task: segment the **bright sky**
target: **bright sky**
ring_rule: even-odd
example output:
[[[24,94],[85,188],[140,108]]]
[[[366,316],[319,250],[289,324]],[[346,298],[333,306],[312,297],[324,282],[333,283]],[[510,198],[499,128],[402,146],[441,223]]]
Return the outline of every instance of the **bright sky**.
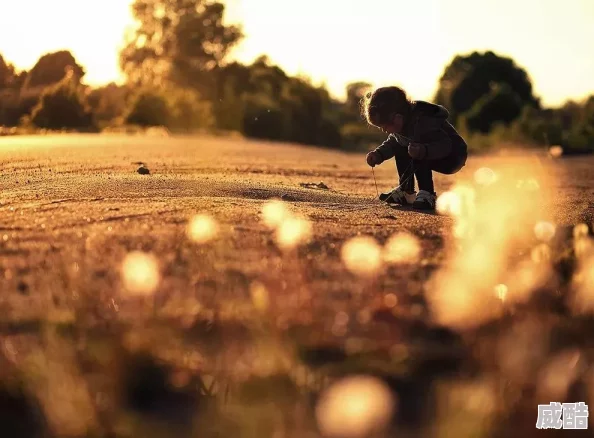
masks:
[[[431,99],[444,67],[456,54],[488,49],[513,58],[530,73],[537,94],[549,105],[559,104],[569,98],[579,99],[594,92],[594,0],[588,0],[339,0],[302,0],[295,2],[272,0],[228,0],[228,21],[242,21],[246,38],[234,55],[239,59],[247,62],[264,53],[291,74],[304,73],[317,82],[325,82],[334,95],[342,97],[347,83],[364,79],[374,85],[397,84],[402,86],[416,99]],[[129,0],[21,0],[1,2],[0,10],[0,54],[21,68],[30,68],[42,53],[60,49],[70,49],[87,70],[87,82],[93,84],[105,83],[119,78],[117,51],[122,43],[125,28],[130,23]]]

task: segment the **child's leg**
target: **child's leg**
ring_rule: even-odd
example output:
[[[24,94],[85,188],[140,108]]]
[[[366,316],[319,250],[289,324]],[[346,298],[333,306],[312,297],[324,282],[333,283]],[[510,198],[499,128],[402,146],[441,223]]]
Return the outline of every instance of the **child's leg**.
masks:
[[[466,158],[453,155],[440,160],[414,161],[415,169],[415,175],[417,179],[419,189],[419,193],[413,204],[414,208],[426,210],[431,210],[435,209],[436,203],[436,195],[432,176],[432,172],[435,171],[445,174],[453,174],[459,171],[465,164]]]
[[[448,175],[455,174],[465,166],[466,162],[466,155],[460,156],[453,154],[449,156],[439,160],[429,160],[425,162],[430,169],[437,172]]]
[[[397,170],[399,175],[399,185],[401,189],[408,193],[414,193],[415,189],[414,173],[415,167],[413,160],[408,153],[407,148],[403,147],[396,148],[395,158]]]
[[[423,190],[430,193],[434,193],[434,185],[432,175],[432,169],[429,161],[420,161],[414,160],[414,172],[416,177],[419,190]]]

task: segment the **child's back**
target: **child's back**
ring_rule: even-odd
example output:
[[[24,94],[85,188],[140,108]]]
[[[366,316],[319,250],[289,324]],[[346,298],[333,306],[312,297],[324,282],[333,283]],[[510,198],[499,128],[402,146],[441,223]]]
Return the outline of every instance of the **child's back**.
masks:
[[[408,142],[425,144],[428,150],[422,151],[418,159],[429,160],[437,160],[445,158],[452,154],[458,157],[464,157],[464,161],[461,165],[465,164],[467,153],[467,144],[452,125],[448,122],[449,111],[443,106],[423,101],[412,102],[410,115],[405,123],[401,134],[395,133],[390,134],[389,138],[377,149],[386,159],[394,157],[395,153],[390,149],[394,147],[408,147]],[[395,140],[399,144],[395,145],[391,139]]]

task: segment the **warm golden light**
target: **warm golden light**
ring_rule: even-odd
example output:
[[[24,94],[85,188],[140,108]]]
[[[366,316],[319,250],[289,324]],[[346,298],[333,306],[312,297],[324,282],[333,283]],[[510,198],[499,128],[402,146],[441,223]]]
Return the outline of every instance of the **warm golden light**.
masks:
[[[537,239],[544,242],[548,242],[554,237],[556,230],[555,225],[549,222],[539,221],[534,228],[534,233]]]
[[[555,158],[559,158],[563,155],[563,151],[564,152],[562,147],[558,145],[556,145],[549,148],[549,153],[551,157]]]
[[[312,225],[310,221],[304,218],[298,217],[288,217],[279,226],[276,232],[276,241],[280,248],[287,249],[292,249],[300,244],[308,242],[312,235]]]
[[[316,417],[320,430],[324,436],[340,438],[363,438],[382,431],[390,419],[396,407],[396,400],[387,386],[381,381],[373,377],[363,376],[353,376],[338,381],[328,388],[322,395],[316,409]]]
[[[262,217],[264,222],[267,226],[271,228],[275,228],[281,225],[285,219],[291,216],[291,212],[283,201],[275,200],[266,203],[262,208]]]
[[[150,254],[137,251],[128,254],[123,261],[123,268],[122,273],[124,285],[127,292],[132,295],[150,295],[154,293],[160,282],[160,277],[158,263],[155,257]]]
[[[508,289],[506,285],[504,284],[500,284],[496,286],[495,287],[495,292],[497,296],[501,301],[505,301],[508,291]]]
[[[531,249],[528,261],[512,262],[511,256],[517,251],[518,245],[530,242],[534,233],[542,240],[549,241],[554,235],[554,225],[537,220],[543,214],[547,206],[546,192],[539,189],[545,181],[546,169],[528,159],[515,159],[474,174],[474,187],[462,180],[458,182],[438,200],[439,209],[454,217],[453,232],[457,239],[444,266],[432,276],[426,293],[433,318],[438,322],[456,328],[477,326],[501,315],[502,309],[496,302],[512,302],[523,301],[541,284],[546,280],[550,270],[551,250],[544,242]],[[526,191],[538,191],[538,195],[524,196],[509,196],[518,189],[517,173],[525,177],[519,185]]]
[[[409,263],[415,263],[419,260],[421,252],[420,242],[413,234],[401,232],[396,234],[389,238],[384,247],[383,254],[383,258],[385,262],[390,264]]]
[[[480,185],[491,185],[497,181],[497,176],[495,172],[490,168],[482,167],[477,170],[474,174],[474,178],[476,183]]]
[[[188,238],[194,242],[200,244],[208,243],[217,237],[219,230],[219,226],[215,219],[208,215],[204,214],[194,215],[188,224],[187,231]]]
[[[382,249],[374,238],[366,236],[359,236],[350,239],[343,245],[341,255],[343,262],[349,271],[357,275],[364,276],[370,276],[376,274],[382,266]]]
[[[258,282],[253,282],[250,287],[250,291],[252,302],[255,308],[259,311],[266,311],[269,306],[269,296],[268,291],[264,285]]]

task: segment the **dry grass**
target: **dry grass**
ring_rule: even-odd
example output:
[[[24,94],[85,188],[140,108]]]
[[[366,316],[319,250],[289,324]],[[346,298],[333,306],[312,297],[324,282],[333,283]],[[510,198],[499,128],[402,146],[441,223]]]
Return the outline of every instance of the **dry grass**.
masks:
[[[0,169],[3,185],[0,208],[0,421],[3,436],[231,437],[380,436],[533,436],[538,403],[590,400],[593,386],[590,305],[589,237],[575,223],[592,223],[590,159],[549,160],[535,156],[473,158],[457,178],[436,177],[439,193],[450,192],[449,216],[390,209],[375,201],[375,184],[362,156],[301,147],[226,139],[107,136],[15,137],[0,140]],[[395,185],[394,163],[386,163],[375,171],[381,190]],[[151,175],[136,174],[139,161],[148,165]],[[301,184],[322,182],[330,189],[304,188]]]

